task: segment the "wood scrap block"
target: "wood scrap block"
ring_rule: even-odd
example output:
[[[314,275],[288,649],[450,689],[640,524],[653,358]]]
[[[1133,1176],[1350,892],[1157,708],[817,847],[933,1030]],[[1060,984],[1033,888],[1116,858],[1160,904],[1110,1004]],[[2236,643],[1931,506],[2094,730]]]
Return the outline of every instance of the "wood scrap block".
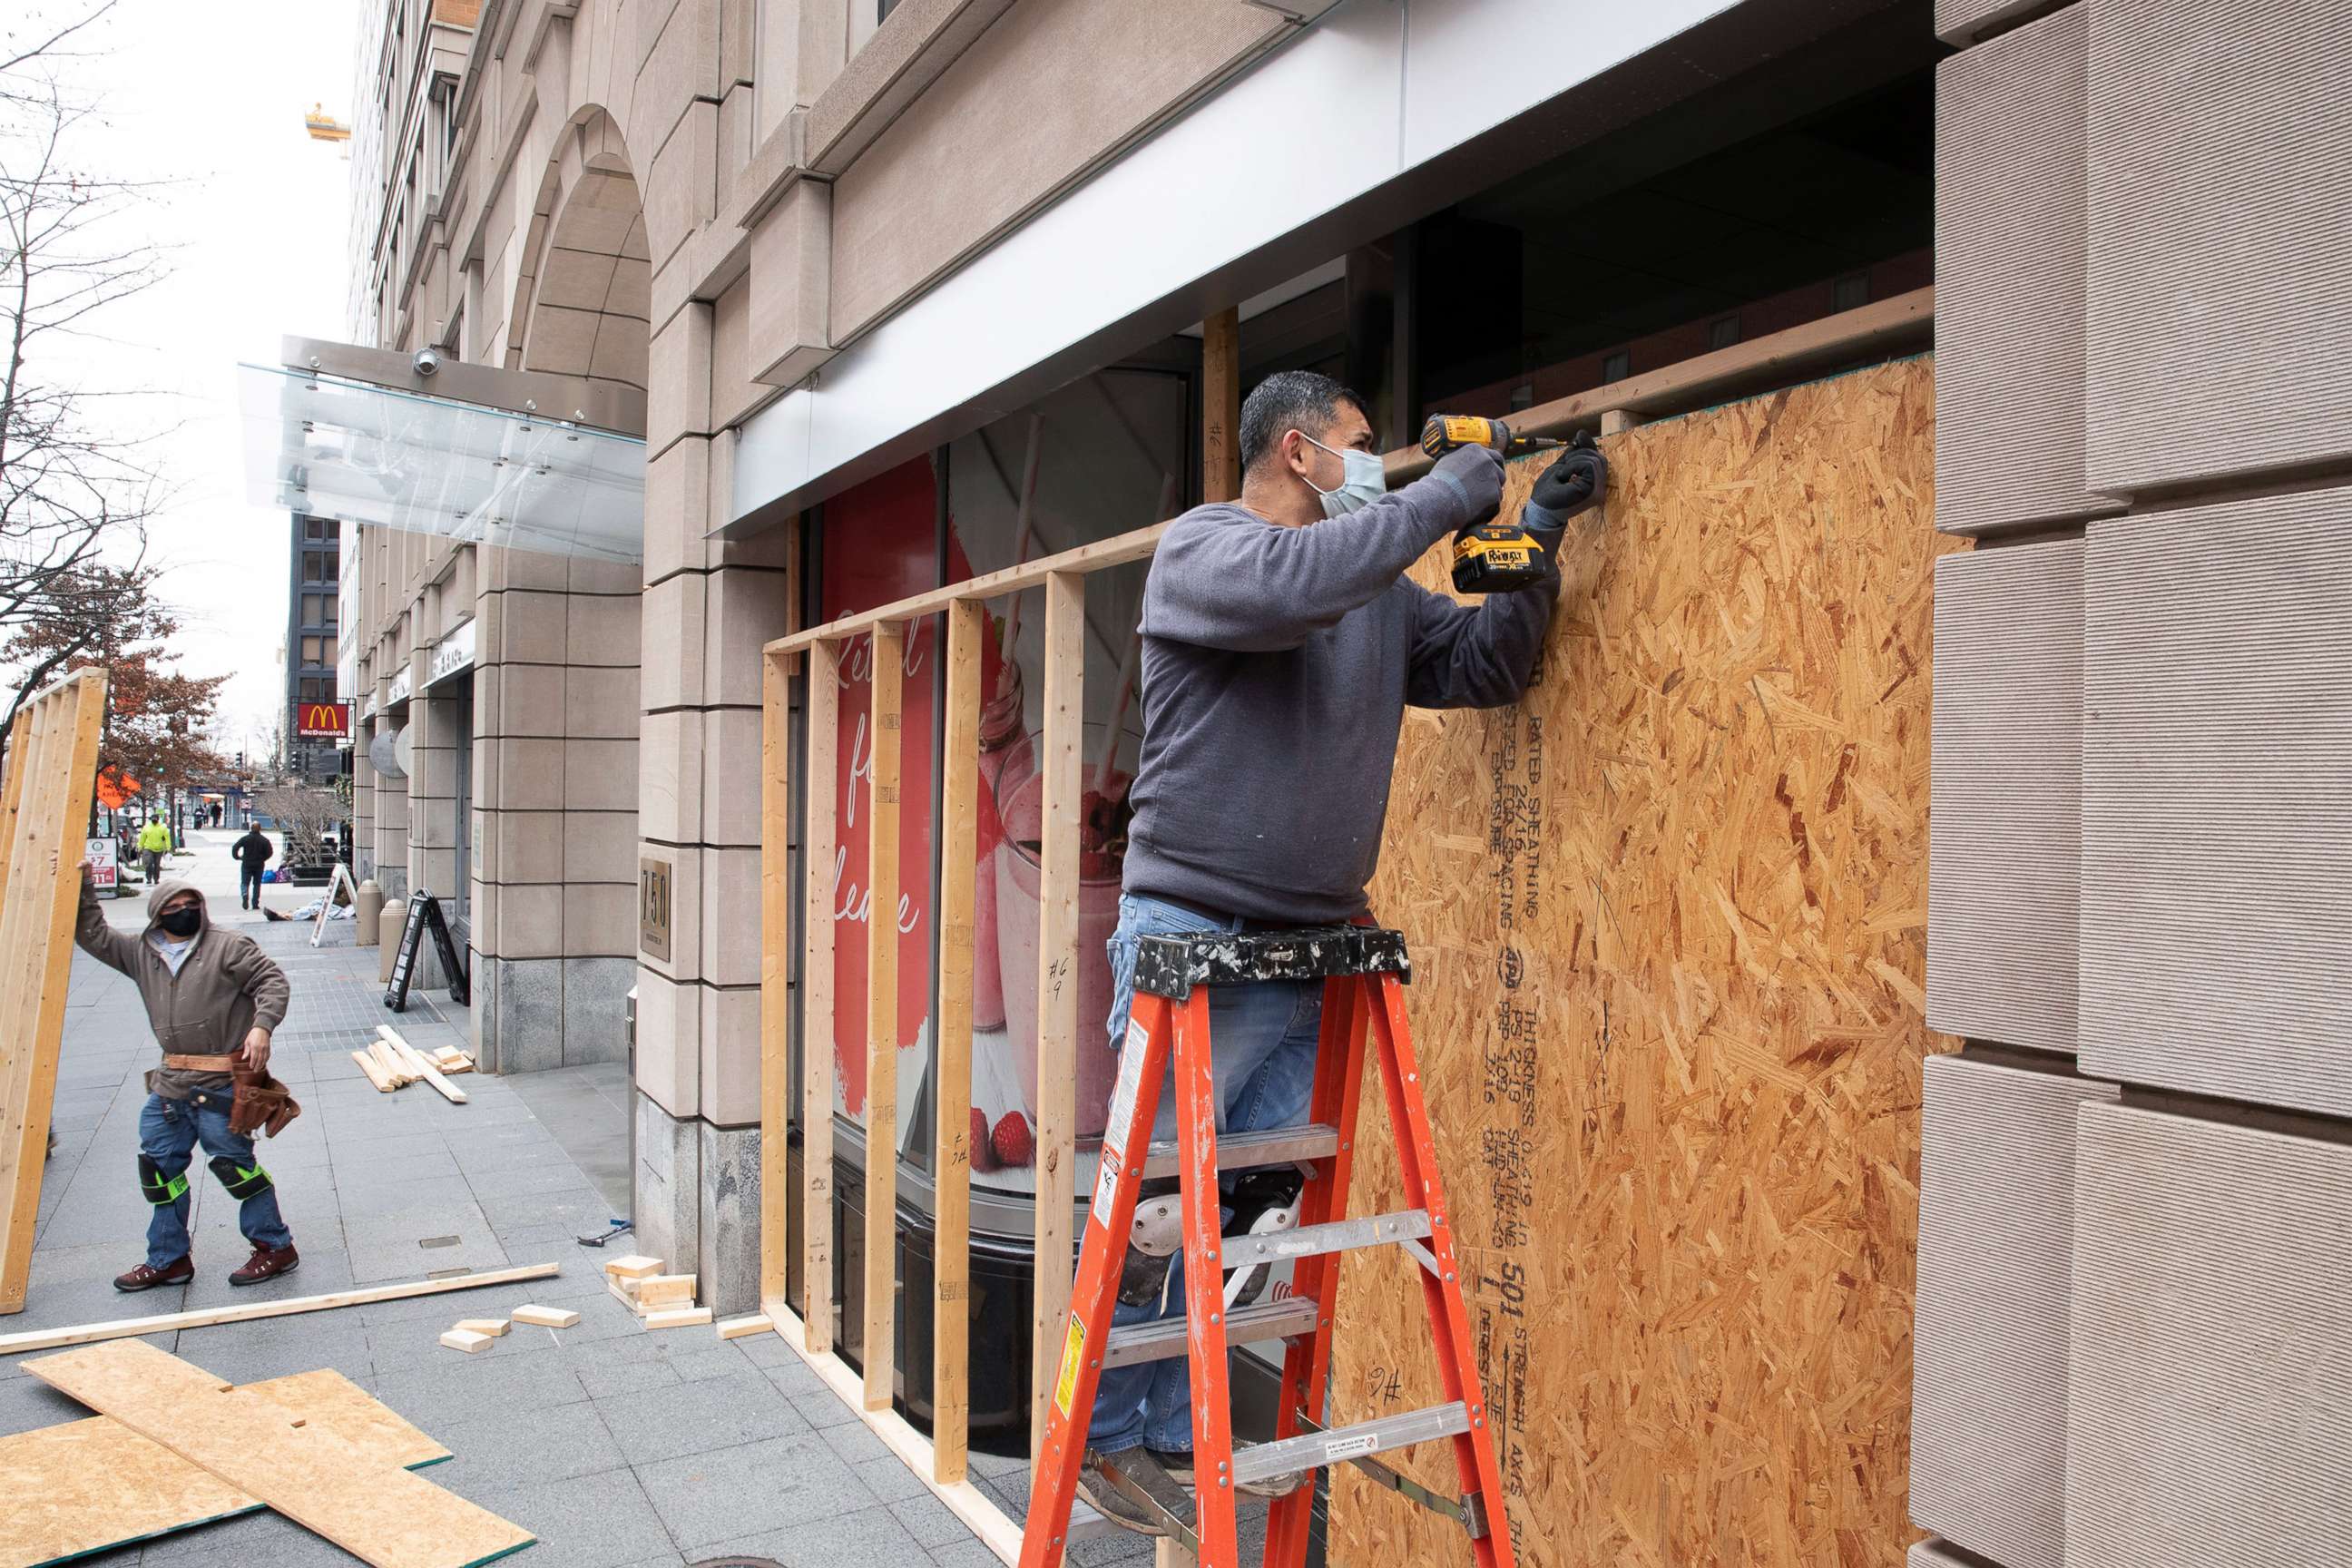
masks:
[[[578,1311],[531,1304],[517,1307],[510,1315],[510,1321],[516,1323],[560,1330],[574,1327],[581,1321]]]
[[[478,1333],[492,1338],[503,1337],[509,1331],[509,1320],[502,1318],[477,1318],[459,1321],[455,1326],[456,1330]]]
[[[635,1281],[633,1295],[642,1304],[648,1307],[689,1304],[693,1301],[697,1289],[697,1276],[692,1274],[650,1276]]]
[[[473,1354],[488,1349],[492,1342],[492,1335],[460,1328],[446,1331],[439,1336],[439,1342],[443,1346]]]
[[[357,1064],[373,1086],[381,1092],[390,1093],[399,1087],[367,1051],[355,1050],[350,1053],[352,1060]]]
[[[0,1564],[50,1564],[258,1510],[263,1503],[109,1416],[97,1415],[0,1437],[0,1497],[40,1500],[40,1505],[0,1509]],[[333,1431],[372,1462],[414,1468],[450,1458],[448,1451],[380,1404],[339,1372],[320,1370],[246,1385],[246,1392],[270,1399],[292,1416]]]
[[[228,1387],[205,1371],[142,1342],[124,1339],[34,1359],[24,1368],[58,1390],[124,1425],[378,1568],[468,1568],[531,1543],[532,1534],[399,1467],[373,1458],[322,1421],[292,1424],[286,1408],[250,1390]]]
[[[662,1271],[662,1259],[638,1255],[630,1255],[606,1261],[604,1268],[607,1277],[615,1279],[635,1279],[657,1275]]]
[[[718,1321],[716,1325],[719,1339],[726,1341],[773,1331],[773,1321],[766,1313],[737,1317]]]
[[[453,1104],[467,1103],[467,1096],[450,1083],[442,1072],[388,1025],[378,1025],[379,1043],[386,1044],[415,1078],[421,1078]]]
[[[631,1310],[633,1314],[642,1318],[646,1312],[646,1307],[638,1301],[635,1295],[621,1288],[621,1282],[608,1281],[607,1290]]]
[[[712,1321],[712,1310],[708,1307],[679,1307],[646,1312],[644,1321],[647,1329],[663,1329],[706,1325]]]

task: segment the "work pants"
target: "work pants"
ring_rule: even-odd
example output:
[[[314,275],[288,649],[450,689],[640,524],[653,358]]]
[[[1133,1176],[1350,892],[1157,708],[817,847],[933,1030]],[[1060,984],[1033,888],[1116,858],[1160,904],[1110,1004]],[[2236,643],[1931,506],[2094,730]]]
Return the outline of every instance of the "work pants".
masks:
[[[1323,988],[1321,982],[1276,982],[1213,987],[1210,994],[1212,1065],[1220,1133],[1269,1130],[1302,1123],[1309,1108],[1317,1063]],[[1143,1445],[1166,1452],[1189,1453],[1193,1447],[1188,1361],[1179,1358],[1102,1370],[1089,1426],[1088,1447],[1112,1455]],[[1126,1042],[1139,937],[1240,931],[1242,921],[1209,919],[1186,907],[1142,896],[1125,896],[1120,900],[1118,925],[1108,944],[1114,988],[1108,1026],[1110,1049],[1120,1050]],[[1184,1315],[1186,1297],[1181,1252],[1172,1259],[1164,1293],[1159,1302],[1117,1306],[1113,1322],[1119,1327]],[[1152,1132],[1153,1141],[1174,1141],[1177,1127],[1172,1054]]]
[[[141,852],[142,868],[145,879],[151,884],[160,879],[162,860],[162,855],[159,851],[146,850]]]
[[[258,1166],[251,1139],[229,1131],[230,1092],[205,1090],[184,1101],[150,1093],[140,1118],[141,1152],[152,1161],[166,1179],[184,1175],[191,1166],[191,1150],[200,1143],[208,1156],[230,1156],[244,1169]],[[169,1204],[152,1205],[145,1262],[158,1269],[167,1268],[190,1252],[187,1224],[191,1195],[184,1190]],[[242,1202],[238,1222],[245,1237],[255,1246],[280,1248],[291,1243],[273,1184]]]

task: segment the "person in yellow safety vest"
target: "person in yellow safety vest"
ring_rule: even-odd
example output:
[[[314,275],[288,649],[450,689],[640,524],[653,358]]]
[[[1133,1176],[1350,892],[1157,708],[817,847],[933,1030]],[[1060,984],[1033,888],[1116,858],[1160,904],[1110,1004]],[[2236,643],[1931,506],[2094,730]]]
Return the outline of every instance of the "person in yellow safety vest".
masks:
[[[136,847],[142,855],[144,878],[152,885],[160,879],[163,856],[173,848],[171,832],[161,820],[151,818],[140,831],[136,840]]]

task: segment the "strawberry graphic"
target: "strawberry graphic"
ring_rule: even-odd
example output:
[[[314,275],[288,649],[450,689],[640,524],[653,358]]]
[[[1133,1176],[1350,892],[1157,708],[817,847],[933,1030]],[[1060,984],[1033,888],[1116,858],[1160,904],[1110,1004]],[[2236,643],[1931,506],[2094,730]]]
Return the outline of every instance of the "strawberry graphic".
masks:
[[[1005,1114],[996,1124],[991,1140],[996,1158],[1006,1167],[1027,1167],[1033,1163],[1034,1155],[1034,1137],[1027,1119],[1021,1112],[1013,1111]]]
[[[971,1108],[970,1154],[971,1168],[978,1173],[992,1173],[1002,1168],[992,1143],[985,1113],[977,1106]]]

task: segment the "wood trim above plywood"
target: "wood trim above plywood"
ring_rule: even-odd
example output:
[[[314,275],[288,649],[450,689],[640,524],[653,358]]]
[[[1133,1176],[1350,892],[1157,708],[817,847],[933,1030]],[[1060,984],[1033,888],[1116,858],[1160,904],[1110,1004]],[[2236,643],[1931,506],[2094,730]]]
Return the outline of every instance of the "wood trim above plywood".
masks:
[[[1737,392],[1753,392],[1775,381],[1802,380],[1815,371],[1925,344],[1933,331],[1934,291],[1930,287],[1820,320],[1522,411],[1510,419],[1522,433],[1553,435],[1600,426],[1604,414],[1622,412],[1651,416],[1689,410]],[[914,620],[962,600],[992,598],[1037,587],[1059,573],[1084,574],[1150,556],[1168,524],[1161,523],[916,595],[772,641],[766,646],[770,654],[783,654],[858,635],[880,624]],[[1391,486],[1417,478],[1431,466],[1426,455],[1414,446],[1384,454],[1386,478]]]

